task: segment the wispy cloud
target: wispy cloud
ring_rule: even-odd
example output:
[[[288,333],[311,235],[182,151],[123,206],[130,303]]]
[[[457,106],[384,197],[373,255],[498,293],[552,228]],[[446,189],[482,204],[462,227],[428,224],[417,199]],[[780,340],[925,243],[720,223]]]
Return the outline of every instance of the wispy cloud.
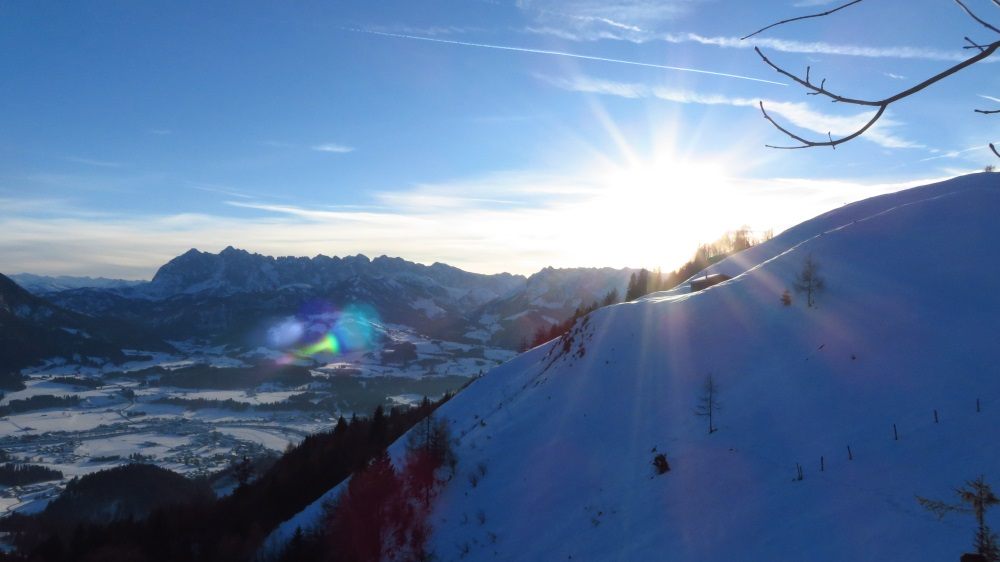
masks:
[[[338,211],[323,209],[308,208],[292,205],[283,205],[253,202],[237,201],[227,201],[226,204],[235,207],[265,211],[276,214],[287,215],[299,218],[317,221],[344,221],[384,225],[391,224],[401,225],[407,223],[412,224],[419,219],[391,213],[380,213],[353,211]]]
[[[313,151],[336,154],[344,154],[354,152],[357,148],[344,144],[331,142],[309,145],[299,144],[271,139],[271,140],[258,141],[260,145],[272,148],[282,148],[304,150],[308,149]]]
[[[366,29],[388,33],[430,36],[440,36],[459,35],[486,31],[483,28],[471,26],[427,26],[423,27],[404,25],[373,25],[364,27]]]
[[[244,193],[234,189],[219,186],[203,184],[196,184],[189,186],[193,189],[210,193],[214,193],[224,195],[230,197],[235,197],[243,199],[256,199],[255,195]]]
[[[645,266],[654,254],[671,266],[687,258],[696,245],[738,224],[781,229],[846,202],[899,189],[907,185],[789,179],[753,180],[732,179],[723,185],[700,179],[698,189],[693,191],[686,178],[660,177],[639,206],[622,192],[633,186],[608,181],[590,170],[567,173],[513,171],[439,184],[427,184],[378,195],[384,209],[331,209],[322,205],[278,205],[249,200],[231,200],[228,206],[253,213],[114,214],[89,218],[80,210],[41,214],[35,212],[45,204],[23,201],[19,208],[0,200],[0,231],[0,262],[11,271],[122,276],[128,278],[149,278],[158,266],[191,247],[214,252],[231,245],[271,255],[342,255],[359,253],[395,255],[423,263],[442,261],[473,271],[530,273],[546,266]],[[711,214],[692,218],[690,208],[670,204],[679,195],[704,197]],[[630,228],[579,228],[583,225],[605,225],[615,216],[630,216]],[[663,245],[663,223],[677,225],[674,246]],[[531,205],[498,206],[497,201],[518,203],[530,200]],[[634,241],[648,238],[656,248],[642,247]],[[707,203],[725,199],[729,204],[719,207]]]
[[[563,77],[538,76],[539,78],[556,87],[570,91],[600,94],[633,99],[648,98],[686,104],[711,105],[724,105],[737,107],[758,108],[759,99],[735,97],[662,87],[654,87],[640,83],[628,83],[604,80],[585,76]],[[858,129],[872,117],[872,111],[851,115],[830,115],[815,110],[805,103],[763,100],[769,112],[781,117],[796,126],[825,136],[829,133],[840,135],[848,134]],[[923,148],[923,145],[904,139],[889,131],[900,124],[884,116],[863,138],[887,148]]]
[[[995,102],[1000,103],[1000,98],[999,98],[992,96],[987,95],[979,94],[979,98],[980,97],[987,100]]]
[[[62,210],[66,209],[68,200],[59,198],[38,198],[8,197],[0,193],[0,208],[6,213],[41,212],[47,212],[53,209]]]
[[[905,80],[908,79],[904,76],[889,72],[882,73],[887,77],[897,80]]]
[[[0,217],[20,215],[43,219],[54,217],[69,217],[81,219],[101,219],[110,215],[106,211],[83,208],[77,205],[72,198],[50,197],[30,197],[16,196],[0,191]]]
[[[158,129],[149,129],[148,132],[150,134],[159,136],[163,136],[172,134],[172,131],[168,129],[156,128]]]
[[[85,165],[106,168],[120,168],[124,166],[122,163],[111,161],[99,160],[88,158],[72,156],[73,157],[67,157],[66,160],[72,162]]]
[[[121,167],[97,166],[92,169],[80,169],[69,172],[44,170],[31,172],[10,178],[6,183],[17,189],[27,193],[49,193],[72,194],[77,195],[82,192],[107,193],[134,193],[147,188],[152,185],[163,185],[166,176],[159,172],[140,172],[122,165]]]
[[[333,143],[325,143],[312,146],[312,150],[327,153],[336,153],[340,154],[353,152],[355,148],[341,144]]]
[[[683,72],[694,73],[786,86],[785,83],[742,75],[733,74],[703,69],[656,64],[636,61],[541,49],[469,42],[382,32],[366,29],[354,29],[354,31],[387,37],[402,39],[423,41],[460,46],[491,49],[515,52],[536,54],[565,57],[602,62],[636,66]]]
[[[647,35],[649,30],[688,14],[699,0],[629,0],[610,2],[599,0],[517,0],[516,5],[532,22],[528,29],[559,35],[571,40],[624,39],[634,40]]]
[[[929,157],[918,160],[918,162],[924,162],[942,159],[952,159],[961,157],[966,154],[977,151],[981,151],[986,154],[988,150],[984,144],[978,145],[959,150],[953,150],[939,153],[934,156]]]
[[[901,46],[883,46],[879,47],[821,42],[808,42],[762,37],[756,37],[752,40],[742,40],[737,37],[716,36],[711,37],[693,33],[668,33],[659,37],[669,43],[695,43],[723,48],[750,49],[756,46],[781,52],[809,54],[816,54],[850,56],[872,58],[918,59],[926,60],[955,61],[965,60],[966,56],[959,51],[945,51],[923,47]]]
[[[751,49],[756,46],[780,52],[814,55],[828,55],[876,58],[925,60],[954,62],[964,60],[968,57],[960,51],[948,51],[924,47],[906,46],[875,46],[831,43],[820,41],[801,41],[764,37],[756,37],[751,40],[744,40],[736,36],[710,36],[689,32],[659,33],[643,29],[624,29],[608,27],[597,28],[589,27],[582,29],[576,26],[543,25],[531,24],[523,30],[529,33],[553,36],[572,41],[616,40],[637,43],[646,43],[660,41],[672,44],[694,44],[727,49]]]

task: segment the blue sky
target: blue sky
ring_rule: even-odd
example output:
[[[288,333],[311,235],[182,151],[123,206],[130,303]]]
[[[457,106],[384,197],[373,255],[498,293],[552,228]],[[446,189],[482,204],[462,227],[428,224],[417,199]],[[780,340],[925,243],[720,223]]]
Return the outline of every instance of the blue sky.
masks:
[[[197,2],[6,2],[0,10],[0,209],[0,270],[148,278],[159,264],[191,247],[216,252],[229,244],[272,255],[395,255],[426,263],[442,261],[475,271],[529,273],[545,266],[677,266],[697,245],[741,224],[779,230],[822,211],[872,194],[979,169],[994,160],[985,145],[1000,140],[1000,119],[971,111],[1000,108],[1000,74],[989,60],[894,106],[868,135],[834,149],[778,151],[763,147],[788,141],[760,117],[758,99],[781,121],[814,138],[851,130],[866,112],[813,98],[761,63],[750,47],[757,45],[787,69],[827,78],[830,88],[857,97],[879,98],[909,86],[970,55],[962,39],[996,40],[949,2],[925,0],[868,0],[832,16],[780,27],[746,42],[737,38],[776,20],[833,7],[823,0],[737,1],[460,0],[346,1],[329,3]],[[1000,23],[1000,10],[989,0],[968,1],[980,15]]]

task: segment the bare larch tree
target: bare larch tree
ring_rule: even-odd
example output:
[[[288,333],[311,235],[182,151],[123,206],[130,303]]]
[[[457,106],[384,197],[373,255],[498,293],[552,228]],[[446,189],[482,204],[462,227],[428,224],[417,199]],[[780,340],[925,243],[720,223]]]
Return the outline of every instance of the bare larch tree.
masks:
[[[708,418],[708,434],[714,433],[718,428],[714,426],[714,414],[721,409],[718,398],[719,392],[718,386],[711,374],[709,374],[703,386],[702,394],[699,396],[698,403],[695,409],[695,415]]]
[[[807,298],[807,306],[811,308],[814,306],[817,295],[825,289],[825,281],[819,274],[819,266],[810,252],[807,256],[803,264],[803,268],[796,276],[794,287],[797,292],[806,294]]]
[[[992,33],[998,34],[993,41],[984,43],[975,41],[966,36],[964,49],[976,51],[974,55],[934,75],[911,87],[882,99],[872,100],[854,98],[836,93],[826,88],[826,79],[822,79],[818,84],[813,81],[810,73],[811,69],[807,66],[804,76],[797,75],[784,69],[771,61],[757,46],[753,47],[765,64],[808,90],[807,94],[829,98],[832,102],[874,108],[875,112],[871,118],[856,131],[836,139],[828,132],[826,140],[811,140],[794,133],[780,124],[768,114],[762,100],[759,105],[764,118],[781,132],[801,144],[790,146],[766,145],[770,148],[793,149],[827,146],[834,148],[838,145],[849,141],[862,135],[880,119],[891,104],[917,93],[931,85],[992,56],[1000,47],[1000,26],[993,24],[977,15],[961,0],[953,0],[970,18]],[[746,40],[774,27],[802,20],[827,16],[860,3],[864,0],[853,0],[823,12],[778,21],[762,28],[742,38]],[[987,115],[1000,113],[1000,109],[974,109],[976,113]],[[990,150],[1000,159],[1000,153],[996,145],[989,143]],[[1000,0],[990,0],[996,7],[1000,9]]]
[[[966,487],[954,490],[962,503],[954,504],[917,496],[918,502],[925,508],[941,518],[952,512],[971,513],[976,517],[977,529],[974,539],[974,546],[978,554],[990,562],[995,562],[1000,559],[1000,547],[997,536],[986,523],[985,516],[988,509],[1000,503],[1000,499],[994,494],[989,484],[985,482],[984,477],[981,476],[975,480],[966,482]]]

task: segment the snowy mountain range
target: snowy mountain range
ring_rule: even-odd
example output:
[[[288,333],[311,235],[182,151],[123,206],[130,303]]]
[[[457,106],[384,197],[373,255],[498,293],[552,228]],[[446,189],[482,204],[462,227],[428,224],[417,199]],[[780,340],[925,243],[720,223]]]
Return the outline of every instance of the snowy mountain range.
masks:
[[[622,294],[633,269],[545,269],[530,277],[509,274],[483,275],[438,263],[428,266],[386,256],[370,259],[362,255],[343,257],[269,257],[229,247],[217,254],[190,250],[162,266],[150,282],[121,282],[83,278],[50,278],[20,274],[18,278],[53,305],[93,318],[139,326],[162,339],[173,341],[196,339],[253,349],[266,343],[265,333],[285,318],[321,315],[348,307],[363,306],[377,323],[404,326],[431,338],[514,349],[537,330],[568,318],[576,308],[600,299],[612,289]]]
[[[1000,485],[1000,373],[997,356],[1000,335],[1000,249],[995,240],[995,218],[1000,208],[1000,174],[981,173],[866,200],[821,215],[704,271],[733,278],[697,293],[684,287],[598,310],[577,322],[569,334],[521,355],[477,380],[434,414],[450,423],[458,465],[430,509],[430,548],[438,560],[811,560],[956,560],[971,547],[975,521],[971,515],[954,513],[941,520],[919,506],[915,496],[957,501],[954,490],[976,476]],[[268,548],[317,521],[320,502],[336,497],[343,484],[272,534]],[[810,256],[825,287],[816,293],[813,307],[795,287]],[[703,406],[709,375],[715,386],[714,433],[697,410]],[[389,449],[394,462],[402,468],[406,435]],[[660,474],[653,462],[662,453],[670,470]]]
[[[6,276],[0,274],[0,373],[15,372],[22,368],[36,363],[39,359],[58,356],[86,364],[92,358],[123,360],[122,348],[143,348],[151,350],[169,349],[168,345],[135,326],[118,322],[108,322],[64,309],[28,292]]]
[[[25,289],[37,295],[43,295],[72,289],[85,288],[120,288],[141,285],[143,281],[137,281],[117,279],[112,279],[101,277],[63,276],[47,276],[24,273],[10,275],[9,278]]]

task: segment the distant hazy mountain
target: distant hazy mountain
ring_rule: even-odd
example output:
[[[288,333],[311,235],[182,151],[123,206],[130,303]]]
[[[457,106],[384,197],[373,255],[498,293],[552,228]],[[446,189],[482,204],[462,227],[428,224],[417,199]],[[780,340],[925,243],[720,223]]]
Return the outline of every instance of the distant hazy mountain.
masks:
[[[143,325],[167,339],[205,338],[249,345],[261,344],[261,334],[277,319],[293,315],[306,315],[355,306],[368,307],[382,322],[405,325],[431,337],[516,348],[522,338],[530,338],[538,328],[566,319],[576,307],[601,298],[612,288],[622,293],[632,270],[548,268],[528,278],[507,273],[487,275],[468,272],[439,262],[429,266],[384,256],[372,259],[362,255],[342,257],[269,257],[229,247],[217,254],[192,249],[161,266],[150,283],[123,287],[69,289],[50,295],[61,306],[93,316],[114,318]]]
[[[548,267],[530,276],[520,288],[500,298],[492,300],[481,307],[475,316],[480,329],[469,335],[477,335],[494,344],[510,348],[518,348],[525,337],[529,342],[538,328],[562,321],[571,316],[577,307],[586,307],[595,300],[599,301],[611,291],[617,291],[619,300],[623,296],[630,276],[635,270],[631,269],[593,268],[577,268],[559,269]]]
[[[101,289],[130,287],[145,284],[145,281],[136,281],[116,279],[72,276],[48,276],[25,273],[19,273],[8,276],[23,288],[37,295],[42,295],[71,289],[86,288],[101,288]]]
[[[93,318],[66,310],[30,293],[5,276],[0,274],[0,370],[13,371],[35,364],[44,358],[61,357],[79,362],[86,361],[89,356],[113,361],[124,360],[122,349],[132,348],[155,349],[166,349],[170,347],[155,338],[143,335],[143,331],[117,321],[109,321]]]

